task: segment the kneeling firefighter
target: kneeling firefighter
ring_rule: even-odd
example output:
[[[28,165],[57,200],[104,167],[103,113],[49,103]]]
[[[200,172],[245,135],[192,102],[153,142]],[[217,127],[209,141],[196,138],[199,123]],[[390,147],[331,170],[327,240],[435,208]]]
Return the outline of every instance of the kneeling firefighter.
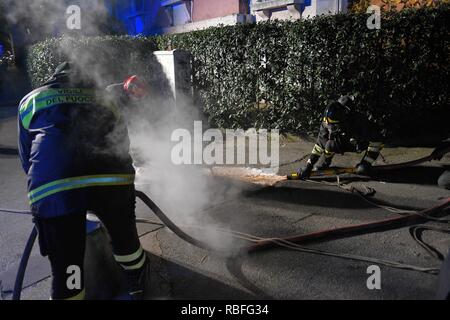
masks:
[[[85,295],[83,279],[83,264],[85,249],[86,225],[85,217],[88,210],[94,212],[100,219],[110,235],[115,260],[122,267],[128,282],[128,291],[131,299],[142,299],[148,270],[148,259],[140,244],[135,224],[135,207],[134,170],[129,152],[129,140],[127,127],[119,109],[113,103],[106,90],[101,90],[80,71],[71,64],[66,62],[58,66],[52,77],[41,87],[33,91],[23,98],[19,107],[19,149],[22,165],[28,177],[28,195],[31,208],[38,231],[41,255],[49,257],[52,271],[52,299],[83,299]],[[68,278],[73,274],[73,270],[79,270],[81,285],[74,287],[67,284]]]
[[[356,167],[357,174],[367,174],[373,163],[378,157],[383,146],[378,135],[370,128],[371,124],[362,114],[358,113],[353,110],[354,97],[346,95],[331,103],[327,106],[323,115],[317,140],[305,167],[298,169],[297,174],[300,179],[307,179],[310,175],[313,169],[322,170],[330,167],[333,158],[336,153],[343,154],[346,152],[365,152],[363,158]],[[323,155],[323,160],[320,165],[316,166],[315,165]],[[374,137],[377,141],[371,141]]]

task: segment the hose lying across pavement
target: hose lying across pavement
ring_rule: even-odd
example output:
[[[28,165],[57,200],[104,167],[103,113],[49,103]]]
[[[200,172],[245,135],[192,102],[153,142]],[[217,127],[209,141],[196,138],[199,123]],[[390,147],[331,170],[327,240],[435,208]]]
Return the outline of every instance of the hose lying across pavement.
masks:
[[[450,145],[445,147],[444,147],[439,150],[437,149],[429,155],[425,157],[418,159],[406,162],[395,164],[391,164],[375,166],[372,169],[377,172],[381,171],[385,171],[403,168],[412,166],[437,159],[439,158],[439,159],[447,153],[450,152]]]
[[[155,214],[162,222],[165,225],[179,237],[189,243],[200,248],[211,251],[217,251],[217,249],[211,246],[205,242],[194,238],[182,230],[166,216],[166,214],[150,199],[144,192],[136,190],[135,192],[136,196],[144,202]]]
[[[351,237],[359,235],[383,231],[391,230],[396,228],[403,227],[408,224],[415,223],[421,223],[429,220],[425,215],[432,217],[435,214],[450,207],[450,198],[447,198],[445,202],[428,209],[427,209],[405,216],[379,220],[363,224],[352,225],[333,229],[328,229],[301,235],[283,238],[277,238],[277,240],[288,241],[294,243],[309,243],[347,237]],[[246,251],[250,253],[272,247],[276,245],[271,238],[248,247]]]
[[[440,252],[430,245],[426,243],[422,240],[422,235],[423,231],[433,231],[441,233],[450,234],[450,230],[446,228],[431,226],[417,225],[419,226],[414,226],[409,229],[409,231],[414,240],[420,245],[432,256],[436,259],[441,261],[445,260],[445,257]]]
[[[370,223],[325,230],[299,236],[284,238],[263,238],[240,232],[222,229],[214,229],[214,231],[228,233],[234,237],[254,243],[253,245],[244,248],[238,252],[239,256],[278,246],[297,251],[354,260],[381,264],[387,266],[401,269],[410,270],[434,274],[439,274],[439,268],[421,267],[392,261],[349,254],[336,253],[315,249],[303,247],[298,244],[299,243],[322,241],[389,230],[402,227],[409,223],[421,223],[433,218],[432,215],[445,209],[450,206],[450,198],[443,203],[434,207],[415,213],[405,216],[375,221]],[[136,190],[136,196],[142,200],[156,215],[166,226],[182,239],[195,246],[211,251],[230,256],[230,252],[223,251],[213,247],[200,240],[194,238],[183,231],[169,219],[155,203],[142,192]],[[140,219],[142,223],[159,224],[156,222],[144,219]],[[183,228],[189,228],[206,229],[198,226],[187,225]]]
[[[421,267],[385,260],[354,255],[329,252],[300,246],[299,243],[309,243],[348,237],[377,232],[390,230],[412,224],[421,223],[430,220],[437,220],[443,222],[449,222],[433,216],[437,213],[450,208],[450,198],[447,198],[444,202],[431,208],[399,217],[380,220],[368,223],[348,226],[320,231],[286,238],[262,238],[240,232],[229,230],[218,229],[215,231],[230,233],[232,236],[255,243],[240,251],[239,254],[247,254],[278,246],[298,251],[361,261],[377,263],[396,268],[436,274],[440,271],[436,268]],[[206,250],[228,255],[229,253],[211,246],[207,243],[191,236],[182,230],[166,216],[166,215],[144,192],[136,190],[136,196],[144,202],[166,226],[180,238],[193,245]],[[21,294],[23,281],[29,257],[38,234],[35,226],[29,237],[20,262],[13,291],[13,300],[19,300]],[[439,259],[443,258],[439,252],[421,240],[420,235],[422,231],[429,230],[450,233],[448,229],[424,226],[417,226],[410,229],[411,236],[431,254]],[[424,158],[405,163],[375,167],[378,171],[396,169],[428,161],[433,159],[432,155]],[[15,210],[0,208],[1,212],[20,214],[32,214],[23,210]],[[150,222],[144,219],[137,219],[137,222]],[[342,188],[338,180],[337,186]],[[361,193],[357,192],[362,197],[367,200]],[[355,192],[353,188],[347,191]]]
[[[335,257],[381,264],[391,267],[434,274],[438,274],[440,269],[415,266],[397,262],[348,254],[336,253],[298,246],[298,243],[329,240],[339,238],[388,230],[404,226],[407,222],[420,222],[429,220],[425,217],[417,214],[409,215],[396,218],[381,220],[370,223],[350,226],[316,232],[299,236],[286,238],[266,238],[258,237],[240,232],[230,230],[218,229],[215,231],[230,233],[235,237],[255,243],[255,244],[240,251],[239,254],[245,254],[254,252],[276,246],[303,252]],[[225,254],[229,256],[229,252],[219,250],[200,240],[194,238],[186,233],[170,220],[160,208],[144,193],[140,191],[136,191],[136,196],[142,200],[169,229],[182,239],[193,245],[209,251]],[[37,229],[33,228],[28,240],[21,259],[16,278],[13,294],[13,300],[19,300],[21,294],[23,281],[28,261],[35,241],[37,236]],[[450,198],[443,203],[426,210],[421,211],[422,214],[431,215],[450,207]],[[29,212],[18,210],[13,210],[0,208],[0,211],[12,213],[24,214]],[[137,222],[147,222],[156,223],[151,221],[143,219],[137,219]],[[186,226],[191,228],[197,226]],[[432,247],[425,244],[428,248]]]
[[[305,252],[313,253],[350,259],[354,260],[374,262],[393,267],[437,274],[439,270],[436,268],[425,268],[389,261],[378,259],[346,254],[340,254],[302,247],[297,244],[301,243],[323,241],[359,235],[390,230],[397,228],[403,227],[409,224],[417,224],[430,220],[442,222],[449,222],[449,220],[436,217],[433,215],[450,207],[450,198],[438,205],[431,208],[416,212],[408,211],[402,211],[395,208],[377,205],[369,200],[360,192],[352,187],[346,191],[355,192],[365,200],[375,205],[397,213],[406,213],[409,215],[393,218],[380,220],[367,223],[320,231],[297,236],[282,238],[262,238],[230,231],[233,236],[255,243],[243,249],[238,254],[246,254],[278,246]],[[171,222],[159,208],[142,191],[135,194],[142,199],[163,222],[182,239],[198,247],[212,251],[218,250],[203,242],[188,235]],[[406,167],[433,160],[438,153],[434,152],[428,156],[420,159],[398,164],[386,165],[374,167],[375,170],[380,171],[397,169]],[[440,150],[439,155],[443,155],[450,151],[450,146]],[[412,237],[423,246],[425,246],[419,242],[418,237]],[[343,188],[340,184],[338,175],[338,187]],[[176,227],[177,231],[172,230],[172,227]]]
[[[36,239],[38,235],[37,227],[33,227],[33,228],[27,241],[18,269],[17,274],[14,285],[12,300],[20,300],[25,273],[29,258],[34,245]]]
[[[427,156],[415,160],[394,164],[392,164],[373,166],[370,170],[371,173],[376,173],[383,172],[391,170],[400,169],[412,166],[426,162],[442,158],[445,154],[450,152],[450,145],[439,148],[436,148],[432,153]],[[335,167],[330,167],[322,170],[312,171],[310,176],[323,178],[324,177],[343,174],[357,174],[357,169],[354,167],[347,168]],[[286,179],[291,180],[299,180],[298,176],[294,177],[291,173],[291,175],[286,176]]]

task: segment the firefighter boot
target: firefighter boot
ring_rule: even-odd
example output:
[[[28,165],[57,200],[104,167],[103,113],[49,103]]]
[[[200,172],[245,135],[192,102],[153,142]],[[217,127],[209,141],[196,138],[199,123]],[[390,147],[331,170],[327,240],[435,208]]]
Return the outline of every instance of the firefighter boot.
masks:
[[[127,283],[127,288],[130,300],[143,300],[145,294],[148,293],[148,284],[147,284],[150,280],[150,271],[148,258],[146,257],[145,263],[141,268],[134,270],[125,270],[125,274]]]
[[[356,174],[361,175],[368,175],[371,169],[372,165],[368,162],[364,160],[362,160],[358,165],[357,163],[356,170]]]
[[[304,168],[300,168],[297,172],[299,179],[304,180],[309,178],[313,168],[313,165],[309,160]]]
[[[318,170],[323,170],[329,168],[332,162],[333,157],[325,157],[323,161],[319,164],[315,166],[315,169]]]

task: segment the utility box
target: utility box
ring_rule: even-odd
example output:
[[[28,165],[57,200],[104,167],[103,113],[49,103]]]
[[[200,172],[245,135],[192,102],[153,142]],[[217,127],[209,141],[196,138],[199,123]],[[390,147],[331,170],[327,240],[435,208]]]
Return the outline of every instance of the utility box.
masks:
[[[169,85],[171,93],[176,104],[179,107],[183,105],[192,105],[193,103],[192,69],[192,61],[190,53],[182,50],[173,50],[171,51],[155,51],[154,54],[159,63]]]

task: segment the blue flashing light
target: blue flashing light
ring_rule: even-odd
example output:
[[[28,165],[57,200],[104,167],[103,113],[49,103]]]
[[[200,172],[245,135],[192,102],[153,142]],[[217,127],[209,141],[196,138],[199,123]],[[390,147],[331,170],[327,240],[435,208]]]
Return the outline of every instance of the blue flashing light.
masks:
[[[135,19],[135,34],[140,34],[144,32],[144,22],[141,16],[137,16]]]
[[[127,28],[127,34],[133,36],[145,34],[155,27],[158,13],[161,7],[160,0],[118,0],[115,7],[113,8],[111,3],[110,14],[114,14],[115,18],[122,22]]]

